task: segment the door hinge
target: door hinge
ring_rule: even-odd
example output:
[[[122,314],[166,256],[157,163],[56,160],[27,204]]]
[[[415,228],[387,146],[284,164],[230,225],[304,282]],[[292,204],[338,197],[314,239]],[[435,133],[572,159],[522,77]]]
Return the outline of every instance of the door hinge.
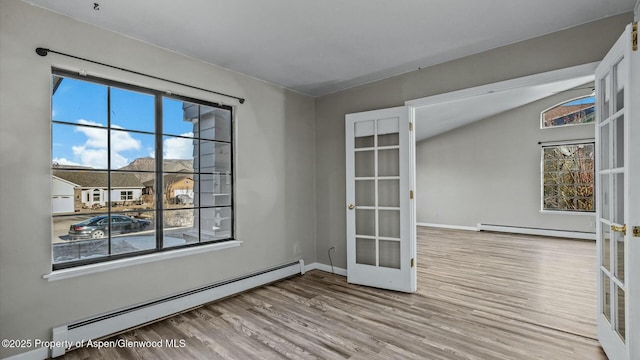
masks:
[[[415,260],[416,259],[412,258],[411,259],[410,265],[412,269],[413,268],[415,264]]]
[[[412,201],[414,198],[414,194],[413,190],[410,190],[409,195],[409,197]]]
[[[638,23],[636,22],[634,22],[632,26],[632,49],[633,51],[637,51],[638,47]]]
[[[409,131],[413,131],[413,123],[411,122],[409,122]]]

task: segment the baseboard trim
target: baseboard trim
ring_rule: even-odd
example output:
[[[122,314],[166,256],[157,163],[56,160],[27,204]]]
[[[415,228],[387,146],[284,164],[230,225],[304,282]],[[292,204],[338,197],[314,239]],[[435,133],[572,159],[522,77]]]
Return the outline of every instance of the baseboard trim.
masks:
[[[105,314],[84,320],[53,328],[52,340],[61,344],[74,344],[91,339],[98,339],[116,333],[143,325],[223,298],[299,274],[303,274],[307,267],[302,260],[294,262],[237,278],[216,283],[131,308]],[[63,355],[70,349],[66,347],[53,347],[51,351],[51,358]]]
[[[347,277],[347,270],[343,268],[336,267],[334,266],[333,268],[329,265],[324,264],[315,262],[317,263],[312,263],[305,266],[305,271],[318,270],[343,276]]]
[[[596,240],[596,233],[573,231],[561,230],[547,229],[511,226],[488,224],[479,224],[479,231],[490,231],[521,234],[532,235],[536,235],[554,237],[570,238],[590,240]]]
[[[49,349],[42,347],[18,354],[8,357],[7,357],[2,360],[43,360],[49,358]]]
[[[476,227],[469,226],[449,225],[443,224],[427,223],[416,223],[417,226],[440,228],[459,230],[474,231],[481,231]]]

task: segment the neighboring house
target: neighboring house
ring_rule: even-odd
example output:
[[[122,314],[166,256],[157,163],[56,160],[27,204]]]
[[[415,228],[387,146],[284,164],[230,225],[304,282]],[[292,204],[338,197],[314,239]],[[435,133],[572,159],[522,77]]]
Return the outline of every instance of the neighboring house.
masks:
[[[193,199],[194,197],[194,182],[192,175],[180,174],[166,174],[163,180],[165,191],[165,201],[169,202],[177,196],[180,195],[186,195]],[[144,182],[143,184],[145,188],[144,193],[149,195],[154,193],[155,179],[151,179]]]
[[[78,185],[54,175],[51,178],[51,200],[52,212],[53,214],[68,213],[74,213],[74,190]]]
[[[83,208],[101,207],[106,206],[109,200],[107,172],[101,172],[81,170],[53,170],[53,177],[64,181],[68,184],[73,184],[73,211],[77,211]],[[143,185],[133,173],[129,173],[111,172],[111,202],[126,204],[141,200],[142,195]]]

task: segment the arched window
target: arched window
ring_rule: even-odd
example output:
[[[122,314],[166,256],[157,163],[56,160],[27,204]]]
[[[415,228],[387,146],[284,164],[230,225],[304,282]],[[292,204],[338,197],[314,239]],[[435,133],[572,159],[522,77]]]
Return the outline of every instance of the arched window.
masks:
[[[595,95],[589,95],[569,100],[542,111],[541,116],[541,128],[548,128],[561,126],[587,124],[595,121]]]

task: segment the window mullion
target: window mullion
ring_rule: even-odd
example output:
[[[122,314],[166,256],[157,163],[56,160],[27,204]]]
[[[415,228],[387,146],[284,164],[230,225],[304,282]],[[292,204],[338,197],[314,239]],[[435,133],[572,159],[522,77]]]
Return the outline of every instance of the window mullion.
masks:
[[[155,165],[155,186],[156,190],[154,194],[156,204],[155,208],[156,212],[155,218],[156,228],[156,249],[160,251],[163,247],[163,231],[164,225],[163,200],[164,196],[163,173],[163,140],[162,136],[163,132],[162,125],[162,96],[156,92],[155,97],[155,156],[156,160]]]
[[[108,233],[107,237],[108,249],[107,255],[112,256],[112,228],[111,213],[112,209],[111,202],[112,185],[111,180],[111,168],[112,170],[111,161],[111,93],[111,86],[107,86],[107,155],[107,192],[106,196],[107,204],[107,225]]]

